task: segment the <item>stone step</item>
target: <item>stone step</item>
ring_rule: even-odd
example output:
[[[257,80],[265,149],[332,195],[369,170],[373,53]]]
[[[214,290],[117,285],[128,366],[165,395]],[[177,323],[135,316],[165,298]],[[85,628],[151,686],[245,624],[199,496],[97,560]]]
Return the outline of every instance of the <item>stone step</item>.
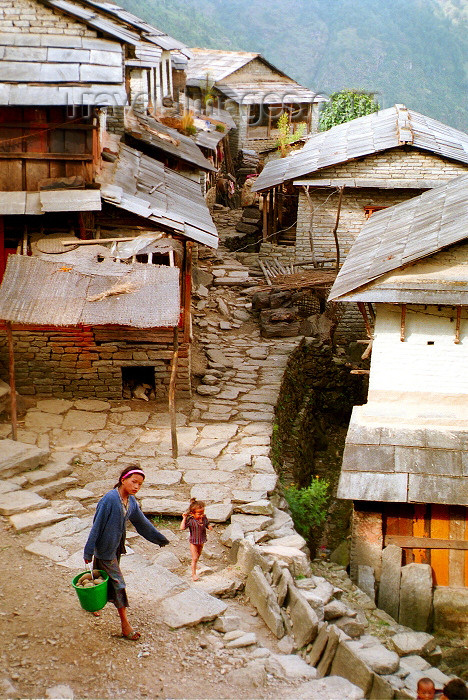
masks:
[[[66,476],[66,477],[57,479],[46,483],[39,484],[28,489],[24,492],[35,493],[43,497],[50,497],[65,490],[75,486],[78,482],[78,478]]]
[[[14,498],[11,493],[7,493],[0,496],[0,515],[10,516],[28,511],[31,511],[42,508],[48,505],[48,500],[42,497],[38,494],[31,491],[20,490],[14,492]]]
[[[0,478],[4,479],[38,467],[46,464],[50,454],[48,450],[39,448],[33,445],[23,443],[9,439],[4,439],[0,441]]]
[[[49,526],[66,519],[70,517],[70,513],[59,513],[52,508],[47,507],[36,510],[17,514],[10,517],[10,521],[16,532],[24,532],[43,527]]]
[[[56,461],[52,462],[48,462],[44,468],[25,473],[28,484],[32,487],[42,484],[45,484],[58,479],[69,476],[73,471],[73,466],[63,462]]]

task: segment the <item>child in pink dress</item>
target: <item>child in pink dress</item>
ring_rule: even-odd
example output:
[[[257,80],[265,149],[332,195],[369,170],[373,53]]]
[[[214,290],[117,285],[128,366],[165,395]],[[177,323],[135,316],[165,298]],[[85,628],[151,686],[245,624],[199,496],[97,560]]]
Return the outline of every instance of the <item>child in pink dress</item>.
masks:
[[[198,561],[206,541],[206,529],[212,530],[214,528],[209,523],[205,515],[205,503],[192,498],[187,512],[183,514],[180,530],[189,529],[190,535],[189,539],[192,561],[191,565],[192,579],[194,581],[199,580],[196,571]]]

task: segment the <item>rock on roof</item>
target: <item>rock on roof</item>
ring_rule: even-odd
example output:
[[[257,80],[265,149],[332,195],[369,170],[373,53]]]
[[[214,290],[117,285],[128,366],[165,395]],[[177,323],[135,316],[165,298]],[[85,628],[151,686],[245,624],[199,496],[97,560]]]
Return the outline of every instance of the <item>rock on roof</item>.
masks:
[[[407,145],[464,163],[468,163],[468,134],[455,129],[427,116],[418,113],[400,104],[393,107],[370,114],[336,126],[327,131],[312,135],[302,149],[293,153],[287,157],[268,163],[258,177],[253,189],[257,191],[268,189],[278,184],[308,175],[324,168],[348,162],[353,159]]]
[[[442,272],[440,260],[432,271],[430,266],[419,272],[424,279],[418,282],[418,275],[412,274],[412,268],[407,266],[468,239],[468,175],[463,175],[407,201],[377,212],[366,222],[351,248],[330,292],[329,300],[350,301],[376,301],[463,304],[468,303],[466,256],[466,245],[460,253],[454,253],[442,267],[457,267],[459,272]],[[390,281],[388,273],[404,268],[398,282],[394,277]]]

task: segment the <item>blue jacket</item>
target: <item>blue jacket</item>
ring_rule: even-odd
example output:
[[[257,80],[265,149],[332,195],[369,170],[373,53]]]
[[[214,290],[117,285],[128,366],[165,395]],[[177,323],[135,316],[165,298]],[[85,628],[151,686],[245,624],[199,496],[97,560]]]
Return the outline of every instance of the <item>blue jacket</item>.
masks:
[[[84,560],[91,561],[94,555],[98,558],[105,560],[111,560],[116,557],[119,545],[126,531],[124,510],[117,489],[113,489],[104,495],[97,505],[92,527],[84,549]],[[128,503],[128,518],[135,527],[138,533],[150,541],[162,547],[169,543],[166,537],[159,532],[143,514],[134,496],[129,494]]]

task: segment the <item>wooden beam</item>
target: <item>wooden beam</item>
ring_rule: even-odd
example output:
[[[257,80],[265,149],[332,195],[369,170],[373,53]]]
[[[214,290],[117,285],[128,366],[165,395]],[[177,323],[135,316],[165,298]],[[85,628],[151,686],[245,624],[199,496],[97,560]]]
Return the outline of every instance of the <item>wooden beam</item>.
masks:
[[[6,326],[7,341],[9,356],[9,372],[10,394],[11,419],[12,433],[12,439],[16,441],[17,439],[17,408],[16,397],[15,374],[14,349],[11,322],[7,321]]]
[[[337,208],[336,218],[335,225],[332,231],[335,242],[336,252],[336,263],[335,268],[338,273],[340,262],[340,251],[339,242],[337,234],[337,231],[339,223],[343,195],[345,187],[344,185],[339,188],[339,196]]]
[[[399,546],[403,548],[443,550],[468,550],[468,540],[460,540],[438,539],[421,537],[403,536],[387,535],[384,540],[384,546],[392,544]]]
[[[178,360],[178,328],[176,325],[173,332],[173,355],[171,363],[171,372],[169,388],[169,407],[171,426],[172,456],[175,460],[178,456],[178,447],[177,438],[176,417],[175,394],[176,380]]]
[[[366,331],[369,337],[369,339],[372,339],[373,335],[372,336],[372,331],[367,313],[365,305],[363,302],[357,302],[357,305],[359,310],[363,317],[366,329]]]
[[[67,154],[61,153],[35,152],[8,152],[0,152],[0,160],[56,160],[71,161],[93,161],[93,155],[88,153],[84,154],[76,153]]]
[[[8,128],[16,129],[21,128],[31,130],[32,135],[33,134],[38,131],[45,130],[97,130],[97,124],[69,124],[47,123],[35,124],[31,122],[1,122],[1,129]],[[28,133],[25,138],[30,135]]]

